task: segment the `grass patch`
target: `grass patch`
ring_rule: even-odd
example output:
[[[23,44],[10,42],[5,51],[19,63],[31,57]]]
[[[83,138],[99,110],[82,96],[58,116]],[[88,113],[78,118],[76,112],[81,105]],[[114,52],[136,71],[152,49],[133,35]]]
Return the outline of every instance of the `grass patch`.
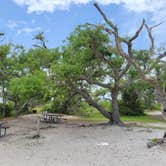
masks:
[[[81,116],[81,120],[86,121],[98,122],[103,121],[108,121],[108,119],[107,119],[99,113],[97,112],[93,112],[95,113],[92,113],[86,116]]]
[[[158,119],[156,119],[150,116],[146,115],[143,116],[122,116],[121,119],[122,121],[131,122],[138,122],[151,123],[155,123],[164,122]]]
[[[151,123],[155,123],[164,122],[158,119],[156,119],[150,116],[146,115],[142,116],[121,116],[121,120],[125,122],[136,122]],[[106,121],[107,121],[107,119],[99,113],[98,112],[94,112],[96,113],[93,113],[87,116],[81,118],[82,120],[95,122]]]

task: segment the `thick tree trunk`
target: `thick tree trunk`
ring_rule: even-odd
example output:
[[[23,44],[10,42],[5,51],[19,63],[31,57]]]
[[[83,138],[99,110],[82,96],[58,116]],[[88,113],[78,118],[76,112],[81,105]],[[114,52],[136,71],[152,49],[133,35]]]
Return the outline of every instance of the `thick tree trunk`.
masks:
[[[119,109],[118,100],[118,89],[114,88],[116,89],[113,89],[111,93],[112,101],[112,111],[113,125],[122,125],[122,123],[120,119]]]

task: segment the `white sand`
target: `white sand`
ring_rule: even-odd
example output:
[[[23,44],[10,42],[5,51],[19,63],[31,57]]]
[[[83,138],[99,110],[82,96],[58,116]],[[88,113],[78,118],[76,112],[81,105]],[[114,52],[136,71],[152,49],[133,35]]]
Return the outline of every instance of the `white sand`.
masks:
[[[0,166],[166,166],[166,147],[162,147],[158,146],[149,149],[145,146],[149,138],[162,137],[163,133],[163,130],[139,128],[134,128],[106,127],[102,126],[98,127],[80,127],[72,125],[60,124],[53,128],[45,129],[41,130],[41,134],[44,138],[34,140],[27,137],[33,133],[35,124],[33,118],[33,122],[29,119],[20,118],[20,119],[11,121],[10,123],[11,127],[8,133],[12,135],[10,135],[0,139]]]

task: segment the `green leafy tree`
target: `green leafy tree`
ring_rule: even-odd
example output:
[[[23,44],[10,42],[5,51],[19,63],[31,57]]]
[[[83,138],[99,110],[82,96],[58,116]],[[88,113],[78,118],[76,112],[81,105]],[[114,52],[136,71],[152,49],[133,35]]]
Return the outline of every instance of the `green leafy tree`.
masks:
[[[0,80],[1,96],[3,105],[3,109],[1,110],[3,115],[6,116],[7,110],[6,106],[7,108],[8,96],[8,83],[11,78],[13,74],[12,70],[11,69],[12,63],[10,58],[9,57],[11,49],[11,45],[1,45],[0,48]]]
[[[45,73],[38,71],[34,71],[33,73],[23,76],[20,78],[14,78],[10,80],[9,84],[10,100],[14,102],[15,112],[16,116],[17,115],[26,107],[32,108],[38,105],[43,101],[45,100],[45,99],[49,94],[51,90],[49,85],[49,81]]]
[[[110,46],[110,41],[107,35],[101,32],[100,28],[92,28],[87,25],[82,26],[78,26],[74,32],[70,35],[67,41],[67,45],[63,48],[62,59],[57,68],[57,75],[60,77],[62,84],[65,84],[84,98],[88,104],[94,107],[102,113],[105,117],[109,119],[115,124],[121,124],[119,113],[118,100],[118,96],[121,84],[122,79],[127,70],[128,70],[129,66],[122,57],[115,55],[117,54],[116,49]],[[111,110],[106,110],[98,103],[94,99],[92,96],[93,89],[97,89],[95,88],[100,88],[107,89],[111,95],[112,101],[111,99],[112,105],[112,117],[109,111]]]

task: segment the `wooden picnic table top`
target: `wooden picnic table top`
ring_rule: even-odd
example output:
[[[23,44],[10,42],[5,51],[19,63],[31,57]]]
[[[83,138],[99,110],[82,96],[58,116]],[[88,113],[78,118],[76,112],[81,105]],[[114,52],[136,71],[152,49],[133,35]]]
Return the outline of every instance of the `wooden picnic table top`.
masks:
[[[62,116],[64,116],[62,114],[50,113],[46,113],[49,115]]]
[[[47,122],[57,122],[61,120],[64,115],[62,114],[51,113],[47,112],[43,112],[42,115],[43,113],[43,120]]]
[[[44,118],[53,119],[60,119],[65,115],[60,114],[50,113],[46,112],[48,113],[44,113],[43,116]]]
[[[54,116],[65,116],[63,114],[59,114],[55,113],[44,112],[43,115]]]

